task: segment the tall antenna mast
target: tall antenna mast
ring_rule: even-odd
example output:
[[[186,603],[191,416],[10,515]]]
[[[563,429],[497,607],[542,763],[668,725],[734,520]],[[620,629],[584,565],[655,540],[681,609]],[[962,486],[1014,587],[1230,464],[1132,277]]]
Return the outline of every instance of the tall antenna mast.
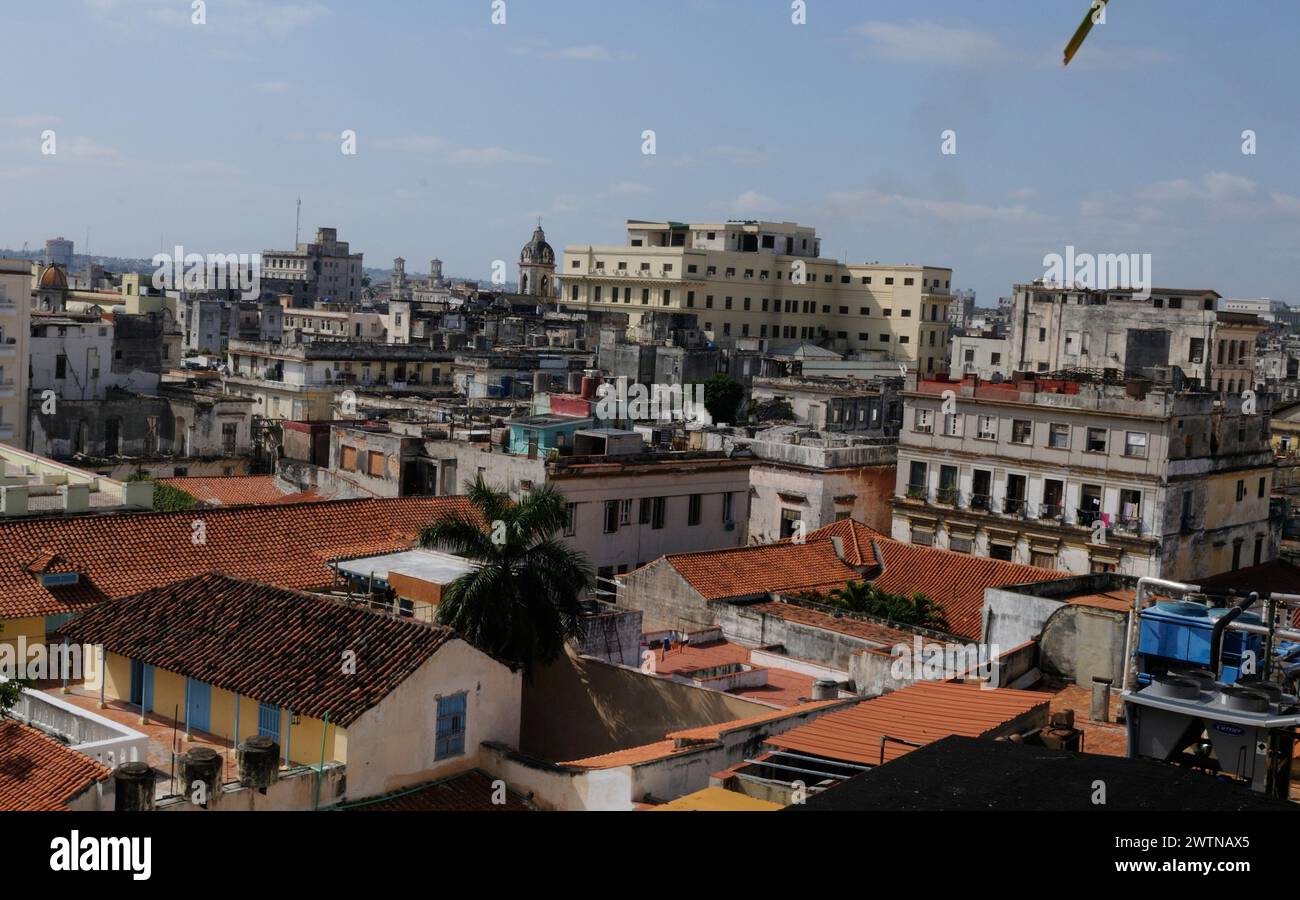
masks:
[[[297,207],[295,223],[295,235],[294,248],[296,249],[298,244],[300,231],[301,196],[299,193],[297,200]]]

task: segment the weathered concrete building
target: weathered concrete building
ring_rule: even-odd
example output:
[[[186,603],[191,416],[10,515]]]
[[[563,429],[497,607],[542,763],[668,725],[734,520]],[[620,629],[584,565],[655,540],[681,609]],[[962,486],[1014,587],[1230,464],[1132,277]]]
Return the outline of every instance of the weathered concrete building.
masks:
[[[753,403],[783,401],[789,404],[796,424],[807,426],[817,432],[859,434],[870,437],[887,438],[896,436],[902,421],[902,402],[898,392],[902,384],[902,378],[874,379],[869,382],[829,378],[759,378],[752,381],[751,398]]]
[[[977,375],[984,380],[991,380],[998,376],[1009,376],[1010,343],[1006,338],[987,334],[964,334],[953,336],[949,370],[953,377],[963,377],[967,375]]]
[[[1107,571],[1190,580],[1274,559],[1281,536],[1269,513],[1274,461],[1268,443],[1269,398],[1247,399],[1147,382],[1109,383],[1099,378],[1046,379],[1020,373],[1009,383],[909,380],[905,429],[900,437],[892,532],[895,539],[1085,574]]]
[[[755,457],[750,473],[750,510],[747,536],[750,544],[763,544],[816,530],[841,519],[852,518],[887,533],[892,519],[891,501],[896,477],[897,444],[891,442],[873,442],[836,433],[822,434],[795,427],[778,427],[759,432],[753,439],[736,439],[737,445],[748,447]]]
[[[1252,314],[1215,311],[1219,295],[1211,290],[1152,289],[1147,297],[1130,290],[1096,290],[1035,284],[1016,284],[1010,334],[1010,371],[1048,372],[1078,369],[1140,374],[1159,367],[1177,367],[1186,378],[1222,394],[1239,394],[1254,384],[1254,341],[1264,328]]]
[[[131,393],[115,389],[106,391],[102,400],[60,400],[51,414],[46,415],[38,404],[32,407],[31,425],[32,451],[42,455],[65,459],[78,455],[100,459],[127,457],[148,460],[166,456],[198,459],[246,455],[251,452],[252,404],[247,398],[226,395],[221,392],[168,386],[152,393]]]

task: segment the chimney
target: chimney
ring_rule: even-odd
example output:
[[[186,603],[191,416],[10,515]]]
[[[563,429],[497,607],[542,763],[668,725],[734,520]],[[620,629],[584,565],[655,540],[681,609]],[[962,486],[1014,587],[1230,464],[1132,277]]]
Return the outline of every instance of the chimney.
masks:
[[[116,768],[113,773],[114,782],[115,810],[124,812],[153,811],[155,807],[154,794],[154,773],[147,763],[136,761],[124,763]]]
[[[1106,723],[1110,722],[1110,690],[1112,682],[1111,678],[1095,676],[1093,680],[1090,718],[1095,722]]]
[[[277,781],[279,762],[279,744],[269,737],[261,735],[248,737],[241,745],[238,751],[238,769],[241,786],[253,788],[264,794],[269,786]]]
[[[591,400],[595,398],[596,390],[596,378],[585,375],[581,379],[581,391],[580,395],[583,400]]]
[[[206,802],[198,804],[206,810],[216,799],[221,787],[222,757],[212,748],[199,746],[189,749],[181,758],[181,768],[183,784],[183,793],[188,797],[193,798],[199,781],[204,784],[203,796]]]
[[[812,693],[812,700],[816,701],[831,700],[838,699],[838,683],[829,679],[819,679],[814,682]]]

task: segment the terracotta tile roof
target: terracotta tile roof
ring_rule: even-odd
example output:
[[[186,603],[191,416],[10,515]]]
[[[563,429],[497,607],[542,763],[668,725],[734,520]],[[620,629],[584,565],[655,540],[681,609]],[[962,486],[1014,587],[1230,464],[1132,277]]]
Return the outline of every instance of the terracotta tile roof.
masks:
[[[741,687],[726,691],[731,695],[755,700],[775,706],[788,707],[796,705],[810,697],[815,679],[810,675],[794,671],[769,662],[753,663],[751,659],[752,649],[738,644],[723,641],[702,645],[692,645],[675,649],[664,657],[655,651],[655,672],[662,676],[670,676],[676,673],[734,663],[761,665],[767,672],[767,683],[761,686]]]
[[[858,702],[852,699],[842,700],[831,700],[817,701],[717,724],[668,733],[667,737],[676,741],[701,741],[718,740],[725,734],[750,727],[802,715],[837,705],[848,705]]]
[[[754,726],[786,719],[796,719],[813,712],[837,705],[848,705],[858,701],[850,699],[821,701],[771,711],[751,717],[669,733],[664,740],[588,758],[562,763],[558,765],[586,769],[603,769],[637,765],[665,759],[678,754],[696,751],[702,746],[715,744],[726,734]]]
[[[96,761],[67,747],[36,729],[11,719],[0,719],[0,811],[55,811],[67,809],[66,803],[97,783],[112,776],[110,770]]]
[[[693,751],[698,748],[691,746],[678,746],[676,741],[669,739],[622,750],[558,764],[565,767],[588,769],[606,769],[649,762],[669,757],[681,753]]]
[[[989,587],[1036,582],[1067,577],[1069,573],[884,539],[875,541],[877,549],[883,558],[883,571],[870,581],[880,588],[892,593],[910,595],[918,591],[942,606],[949,633],[972,639],[979,639],[985,588]]]
[[[1074,605],[1087,606],[1121,612],[1126,612],[1132,609],[1137,591],[1130,589],[1114,590],[1078,596],[1070,597],[1067,602]]]
[[[101,603],[75,616],[57,632],[75,643],[102,644],[111,652],[318,719],[329,713],[331,721],[345,728],[392,691],[455,635],[449,631],[331,600],[211,573],[130,597]],[[355,653],[356,673],[344,673],[341,663],[347,650]]]
[[[1040,693],[1001,689],[984,689],[980,685],[943,682],[919,682],[898,691],[857,704],[845,710],[824,714],[812,722],[767,739],[766,744],[777,748],[860,765],[878,765],[881,761],[881,738],[887,736],[926,745],[949,735],[983,736],[1039,707],[1046,711],[1050,699]],[[912,747],[888,741],[884,747],[884,761],[909,753]]]
[[[845,561],[854,566],[871,568],[880,565],[871,542],[878,539],[889,539],[888,536],[856,520],[850,518],[840,520],[816,530],[807,535],[808,540],[817,540],[834,537],[841,538]]]
[[[159,479],[159,483],[165,484],[188,494],[202,503],[218,506],[261,505],[310,502],[317,502],[327,498],[315,490],[300,492],[286,492],[279,488],[273,475],[253,475],[249,476],[210,477],[182,477]]]
[[[352,811],[465,812],[514,811],[531,811],[536,809],[523,796],[507,787],[504,796],[504,803],[496,804],[492,802],[495,791],[493,778],[483,771],[475,769],[430,784],[373,801],[362,801],[340,808]]]
[[[334,576],[326,563],[334,559],[408,549],[420,529],[440,514],[453,511],[472,513],[465,497],[420,497],[159,513],[88,515],[0,522],[0,618],[21,618],[70,612],[112,597],[121,597],[215,570],[295,589],[323,588]],[[56,554],[83,576],[77,585],[46,587],[28,569],[37,559]],[[203,542],[196,541],[195,520],[203,523]]]
[[[852,617],[848,614],[837,617],[832,614],[786,602],[771,601],[744,606],[746,610],[760,612],[777,618],[863,639],[887,649],[899,644],[911,644],[914,632]]]
[[[789,543],[670,555],[665,558],[705,600],[711,601],[758,596],[772,592],[820,591],[842,586],[849,580],[861,578],[860,574],[837,556],[832,542],[828,539],[800,544]]]

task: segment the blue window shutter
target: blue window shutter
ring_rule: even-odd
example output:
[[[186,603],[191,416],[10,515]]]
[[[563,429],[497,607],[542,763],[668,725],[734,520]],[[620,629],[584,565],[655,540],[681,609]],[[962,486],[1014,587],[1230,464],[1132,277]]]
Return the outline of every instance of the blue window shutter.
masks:
[[[464,754],[466,723],[466,696],[464,692],[444,697],[438,699],[435,759],[448,758]]]

